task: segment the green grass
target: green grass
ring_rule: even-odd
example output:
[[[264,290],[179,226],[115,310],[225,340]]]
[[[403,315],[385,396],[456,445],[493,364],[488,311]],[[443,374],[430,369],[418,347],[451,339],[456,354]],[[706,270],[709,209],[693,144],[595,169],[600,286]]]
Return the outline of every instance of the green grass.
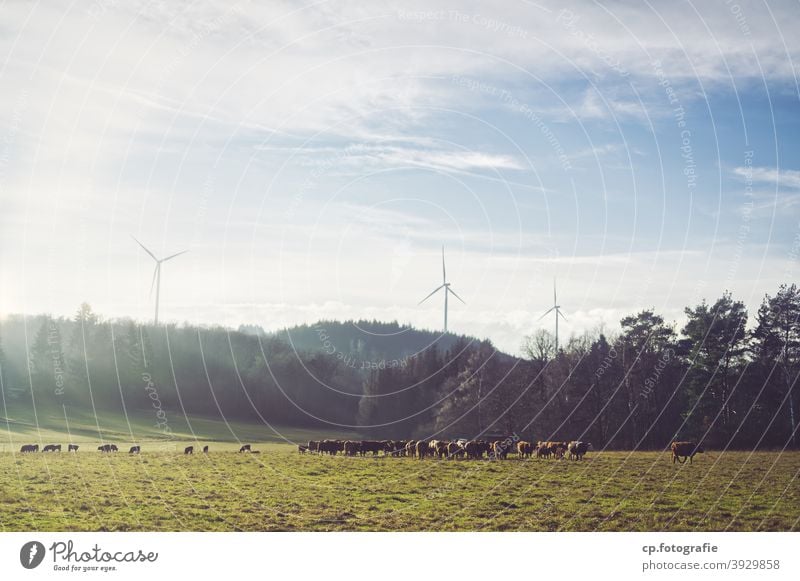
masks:
[[[186,441],[201,442],[295,442],[306,441],[320,435],[316,431],[293,427],[273,426],[250,422],[224,421],[218,418],[188,417],[175,414],[167,416],[168,432],[159,426],[154,410],[129,410],[128,415],[100,410],[95,414],[89,409],[71,407],[67,409],[52,407],[38,409],[35,416],[30,408],[15,410],[6,417],[0,415],[0,453],[18,450],[22,443],[62,443],[90,444],[94,443],[95,448],[100,441],[119,443],[157,443],[160,449],[174,440],[181,444]],[[331,431],[329,437],[347,439],[355,435],[344,431]]]
[[[212,454],[191,456],[158,450],[161,443],[144,444],[141,456],[99,454],[88,439],[78,454],[0,454],[0,526],[1,530],[76,531],[237,531],[324,531],[339,530],[422,531],[640,531],[797,530],[800,516],[800,453],[716,453],[697,456],[693,465],[673,465],[666,453],[591,453],[584,462],[546,460],[468,461],[415,460],[408,458],[354,458],[301,455],[290,445],[270,443],[255,444],[261,455],[235,454],[236,442],[212,443]],[[176,441],[168,444],[182,450],[184,443]]]

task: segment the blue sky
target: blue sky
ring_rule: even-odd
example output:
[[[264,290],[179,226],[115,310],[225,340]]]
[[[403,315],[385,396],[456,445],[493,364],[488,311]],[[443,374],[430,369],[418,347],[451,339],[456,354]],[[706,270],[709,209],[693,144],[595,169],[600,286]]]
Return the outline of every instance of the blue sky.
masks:
[[[598,327],[614,330],[623,315],[650,306],[680,324],[683,307],[730,290],[752,308],[781,282],[797,279],[800,184],[797,58],[800,11],[793,2],[722,2],[699,3],[541,3],[519,2],[356,3],[174,3],[5,4],[0,32],[0,283],[0,312],[69,314],[85,299],[106,316],[150,317],[152,264],[130,238],[133,234],[160,254],[191,251],[164,267],[162,318],[204,324],[260,324],[268,329],[324,318],[370,317],[436,328],[442,323],[440,302],[416,303],[439,283],[441,245],[446,245],[450,280],[467,304],[451,304],[450,329],[493,339],[500,347],[516,353],[523,335],[552,322],[535,320],[550,306],[553,280],[557,278],[569,334]]]

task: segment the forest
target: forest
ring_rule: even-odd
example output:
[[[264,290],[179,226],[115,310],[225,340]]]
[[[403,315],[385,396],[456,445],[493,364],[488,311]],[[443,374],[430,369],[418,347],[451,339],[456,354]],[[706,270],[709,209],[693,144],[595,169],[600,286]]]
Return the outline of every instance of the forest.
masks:
[[[769,449],[797,448],[798,396],[797,381],[800,370],[800,292],[795,284],[780,286],[774,295],[766,295],[752,320],[744,305],[728,292],[716,300],[685,308],[685,322],[679,329],[650,308],[623,318],[616,333],[588,332],[572,336],[556,349],[553,334],[541,329],[521,339],[520,357],[497,351],[490,341],[414,329],[404,325],[374,321],[324,321],[269,333],[254,325],[233,329],[170,324],[157,327],[124,319],[105,320],[83,303],[73,317],[8,315],[0,323],[0,373],[3,417],[11,417],[35,405],[40,408],[89,406],[98,413],[140,413],[157,405],[167,414],[219,418],[326,429],[351,429],[369,436],[391,438],[473,437],[502,434],[533,440],[583,439],[610,449],[662,449],[675,439],[702,440],[708,448]]]

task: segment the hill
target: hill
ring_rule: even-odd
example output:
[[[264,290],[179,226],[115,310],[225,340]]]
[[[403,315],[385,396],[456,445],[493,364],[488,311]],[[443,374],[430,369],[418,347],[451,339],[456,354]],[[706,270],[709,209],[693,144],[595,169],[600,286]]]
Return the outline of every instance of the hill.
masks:
[[[482,343],[478,339],[468,336],[417,329],[407,325],[401,325],[397,322],[387,322],[360,320],[337,321],[333,320],[323,320],[311,325],[297,325],[268,335],[287,343],[299,351],[323,353],[334,357],[353,369],[366,372],[380,368],[408,366],[411,359],[419,356],[435,346],[440,352],[447,352],[457,345],[467,346]]]

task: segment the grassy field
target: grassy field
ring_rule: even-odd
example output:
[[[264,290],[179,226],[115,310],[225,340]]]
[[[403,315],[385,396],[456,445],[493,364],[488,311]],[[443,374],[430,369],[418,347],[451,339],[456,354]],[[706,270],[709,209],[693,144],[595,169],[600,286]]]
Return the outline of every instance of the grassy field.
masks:
[[[698,456],[693,465],[673,465],[666,453],[591,453],[584,462],[546,460],[466,461],[417,460],[406,458],[355,458],[303,455],[287,444],[265,443],[253,445],[263,453],[255,455],[236,454],[236,443],[211,443],[212,454],[188,456],[170,450],[182,450],[184,442],[167,443],[144,443],[141,456],[99,454],[88,438],[78,454],[0,454],[0,530],[80,531],[294,531],[373,530],[390,531],[585,531],[798,530],[800,514],[800,453],[712,453]]]

